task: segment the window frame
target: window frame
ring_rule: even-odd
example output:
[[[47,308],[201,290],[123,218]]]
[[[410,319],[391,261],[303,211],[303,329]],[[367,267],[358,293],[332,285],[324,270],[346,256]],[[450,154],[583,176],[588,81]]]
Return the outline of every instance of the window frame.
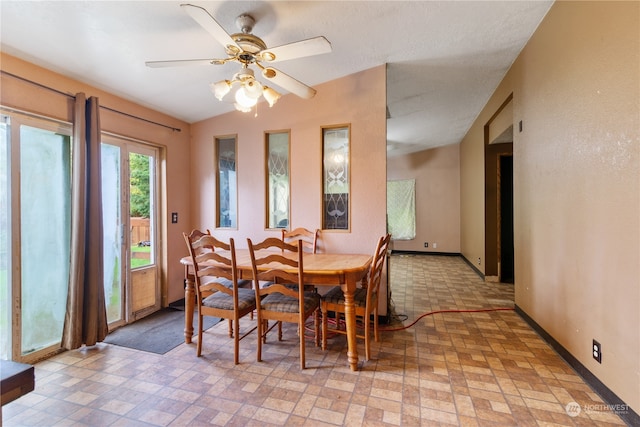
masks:
[[[22,261],[22,239],[21,174],[20,168],[21,160],[21,127],[25,126],[65,136],[69,138],[69,192],[71,192],[71,183],[73,171],[73,124],[65,121],[2,107],[0,111],[1,116],[8,118],[8,135],[9,141],[8,164],[8,184],[10,211],[8,228],[11,238],[10,246],[11,250],[10,268],[8,280],[9,294],[9,310],[11,318],[10,329],[10,338],[8,354],[11,360],[24,363],[33,363],[61,351],[62,336],[54,343],[23,353],[23,330],[25,326],[23,320],[23,278],[21,272],[23,268]],[[68,277],[62,286],[66,294],[68,290]],[[71,222],[71,207],[67,213]],[[69,243],[68,250],[70,256],[71,248]]]
[[[265,167],[265,229],[272,230],[290,229],[291,219],[291,134],[290,129],[282,129],[284,130],[265,131],[264,135],[265,147],[264,155]],[[271,173],[270,160],[271,156],[270,143],[272,142],[270,139],[271,135],[281,135],[286,134],[287,152],[287,162],[286,166],[287,176],[287,188],[288,192],[287,199],[287,225],[283,227],[272,226],[271,221],[272,212],[271,187]]]
[[[351,123],[321,126],[321,152],[322,164],[321,187],[322,200],[321,203],[321,218],[323,231],[340,232],[351,232],[351,226],[351,157],[352,148],[351,139]],[[346,146],[347,152],[343,159],[346,166],[346,193],[327,193],[327,182],[326,178],[327,172],[327,166],[326,157],[328,156],[327,141],[328,133],[333,132],[342,130],[346,131]],[[326,199],[329,194],[346,194],[346,208],[345,213],[347,217],[345,221],[346,223],[345,227],[337,228],[332,228],[328,227],[329,218],[325,214],[327,211],[327,205],[331,202]]]
[[[216,176],[215,177],[215,193],[216,212],[215,227],[218,229],[238,229],[238,152],[237,148],[238,144],[238,139],[237,134],[231,134],[227,135],[214,136],[214,160]],[[220,176],[221,172],[220,165],[220,143],[227,140],[233,140],[234,167],[233,171],[235,172],[235,204],[230,199],[229,205],[233,204],[235,218],[230,225],[221,225],[221,219],[222,215],[221,208],[221,181]],[[231,191],[228,192],[231,196]]]

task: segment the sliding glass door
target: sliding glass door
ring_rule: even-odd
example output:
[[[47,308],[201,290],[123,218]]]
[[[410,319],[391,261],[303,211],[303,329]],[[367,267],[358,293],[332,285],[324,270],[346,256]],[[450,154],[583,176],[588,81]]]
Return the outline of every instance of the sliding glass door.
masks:
[[[72,125],[67,123],[4,110],[0,116],[0,358],[30,363],[59,350],[65,319],[70,268],[72,148]],[[103,134],[102,156],[103,223],[104,227],[104,283],[108,320],[111,328],[147,315],[160,307],[159,267],[157,214],[158,198],[158,150],[151,146]]]
[[[65,319],[70,259],[71,197],[71,128],[68,124],[40,119],[4,115],[2,119],[2,147],[0,151],[0,200],[2,204],[0,219],[0,301],[2,313],[0,320],[0,332],[2,336],[2,358],[29,362],[59,348]]]

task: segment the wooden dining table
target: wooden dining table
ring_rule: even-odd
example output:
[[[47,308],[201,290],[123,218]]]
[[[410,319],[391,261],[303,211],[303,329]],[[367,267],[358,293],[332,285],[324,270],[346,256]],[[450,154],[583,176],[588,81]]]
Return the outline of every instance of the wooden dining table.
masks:
[[[366,276],[372,261],[372,256],[363,254],[311,253],[305,253],[303,257],[304,283],[322,287],[341,286],[345,296],[345,318],[348,348],[348,360],[351,370],[356,371],[358,367],[358,359],[356,331],[357,325],[354,304],[354,294],[357,286]],[[195,300],[194,277],[192,259],[189,257],[185,257],[180,260],[185,269],[185,343],[191,343],[193,332],[193,319]],[[236,249],[236,261],[240,279],[252,279],[252,270],[250,254],[248,249]],[[274,263],[263,265],[263,269],[279,268],[286,270],[291,270],[290,266]],[[256,256],[261,257],[267,251],[257,251]]]

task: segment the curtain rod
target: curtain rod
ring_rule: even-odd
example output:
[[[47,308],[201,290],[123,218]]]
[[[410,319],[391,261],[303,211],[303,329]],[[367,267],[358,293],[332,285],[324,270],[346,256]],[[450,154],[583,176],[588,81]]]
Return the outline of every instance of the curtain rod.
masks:
[[[9,72],[2,70],[0,70],[2,74],[9,76],[44,89],[58,94],[70,98],[75,99],[75,95],[67,93],[31,80],[25,78]],[[181,132],[181,129],[153,121],[137,116],[117,110],[102,105],[98,106],[102,109],[142,121],[159,126],[167,128],[173,131]]]
[[[161,126],[169,129],[173,131],[181,132],[181,129],[153,121],[127,113],[117,110],[101,105],[99,107],[106,110],[125,116],[132,118],[152,124],[159,126]]]

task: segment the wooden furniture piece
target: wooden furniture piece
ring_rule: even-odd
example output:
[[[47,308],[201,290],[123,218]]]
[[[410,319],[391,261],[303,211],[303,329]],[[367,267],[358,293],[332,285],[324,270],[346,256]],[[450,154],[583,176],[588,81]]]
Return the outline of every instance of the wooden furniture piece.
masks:
[[[305,348],[306,344],[305,331],[306,320],[313,315],[316,345],[319,346],[319,313],[320,297],[316,292],[304,290],[303,244],[300,239],[294,245],[275,238],[268,238],[261,242],[254,244],[251,239],[247,239],[252,266],[252,272],[256,297],[258,333],[257,348],[257,361],[261,362],[262,344],[266,342],[267,334],[274,326],[278,325],[278,340],[282,341],[282,322],[297,323],[298,331],[300,350],[300,368],[305,370]],[[267,327],[269,319],[275,321],[271,328]],[[266,286],[261,286],[259,282],[267,282]],[[281,266],[288,266],[285,271]],[[281,265],[273,266],[273,262]]]
[[[304,269],[304,283],[309,283],[318,286],[333,286],[340,285],[345,295],[345,314],[348,348],[348,362],[352,370],[356,371],[358,367],[358,356],[356,342],[356,318],[354,308],[353,298],[358,282],[366,275],[372,260],[371,254],[335,254],[323,253],[317,254],[303,253]],[[190,344],[193,332],[193,318],[195,298],[193,263],[190,257],[185,257],[180,260],[185,269],[185,342]],[[241,278],[252,278],[252,269],[250,255],[248,249],[236,249],[236,260]],[[285,271],[291,267],[285,265],[281,265]]]
[[[371,317],[373,313],[374,335],[375,341],[379,342],[378,327],[378,296],[381,278],[390,240],[391,234],[379,238],[374,254],[368,278],[363,287],[356,289],[354,296],[355,316],[361,316],[364,324],[364,335],[355,334],[357,338],[362,338],[365,342],[365,360],[370,360],[370,329]],[[327,336],[329,331],[346,335],[346,330],[340,329],[340,319],[345,310],[345,298],[344,293],[340,287],[334,287],[322,297],[321,303],[322,319],[322,349],[326,350]],[[328,311],[335,312],[336,328],[328,328]]]
[[[253,331],[255,327],[240,337],[239,318],[253,312],[256,308],[256,296],[252,288],[242,288],[238,286],[238,273],[235,248],[233,238],[228,244],[218,240],[209,234],[203,234],[198,237],[196,232],[193,238],[183,233],[194,268],[196,306],[198,311],[198,329],[197,356],[201,357],[203,334],[203,315],[227,319],[229,327],[229,337],[234,339],[234,363],[239,364],[239,341]]]
[[[312,231],[302,227],[298,227],[290,231],[283,229],[282,232],[282,241],[288,243],[293,243],[298,240],[302,240],[303,244],[303,248],[305,252],[316,253],[317,251],[317,245],[319,233],[319,230]]]
[[[34,390],[35,386],[35,380],[34,367],[30,365],[6,360],[0,360],[0,375],[1,405],[4,405]]]
[[[319,233],[319,229],[312,231],[303,227],[299,227],[289,231],[282,229],[282,241],[287,243],[294,244],[299,240],[302,242],[304,252],[317,253],[317,246]],[[305,284],[306,291],[313,291],[317,292],[317,288],[313,285]]]
[[[209,229],[206,230],[206,233],[197,229],[193,229],[189,235],[189,240],[194,241],[203,236],[208,235],[212,235]],[[252,288],[252,281],[245,279],[243,280],[238,280],[238,286],[242,288]],[[220,277],[217,279],[219,283],[223,284],[228,287],[233,287],[232,281],[226,278]],[[212,277],[203,277],[201,281],[207,281],[212,280]],[[213,247],[207,247],[205,248],[213,252],[216,249]]]

